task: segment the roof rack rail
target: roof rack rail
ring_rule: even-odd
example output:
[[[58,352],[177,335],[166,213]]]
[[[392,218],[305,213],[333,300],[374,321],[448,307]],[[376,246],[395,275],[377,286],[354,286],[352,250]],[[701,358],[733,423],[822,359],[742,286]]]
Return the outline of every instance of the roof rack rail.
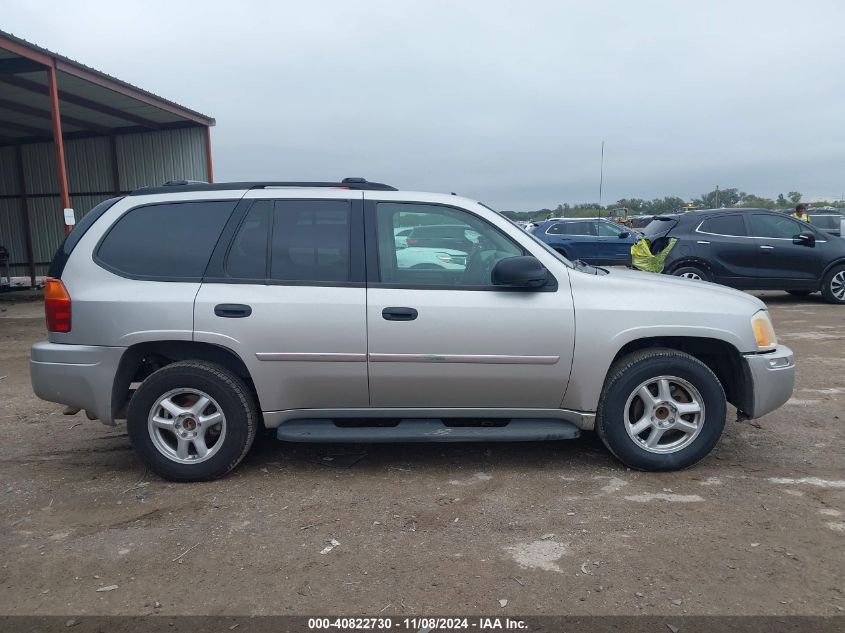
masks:
[[[161,193],[184,192],[217,191],[244,189],[263,189],[293,187],[300,188],[339,188],[355,190],[365,190],[398,191],[395,187],[382,183],[370,182],[363,178],[353,177],[355,178],[345,178],[340,182],[278,182],[274,181],[207,183],[202,181],[188,180],[176,180],[168,181],[161,186],[155,187],[143,187],[136,189],[129,194],[130,196],[145,195]]]

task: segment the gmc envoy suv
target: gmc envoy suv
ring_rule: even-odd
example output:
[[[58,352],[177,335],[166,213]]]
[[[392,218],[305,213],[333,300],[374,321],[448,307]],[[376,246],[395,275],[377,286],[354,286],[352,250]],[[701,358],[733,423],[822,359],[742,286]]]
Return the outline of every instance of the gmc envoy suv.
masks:
[[[753,296],[715,284],[625,270],[608,270],[570,261],[483,204],[453,195],[410,192],[352,177],[339,183],[197,183],[180,181],[104,201],[84,216],[56,253],[44,291],[49,340],[32,347],[31,372],[35,394],[110,425],[125,417],[133,448],[150,469],[173,481],[211,480],[228,474],[248,452],[260,424],[290,442],[491,441],[561,440],[594,430],[617,459],[634,469],[666,471],[686,467],[705,457],[720,439],[730,402],[741,419],[759,418],[785,403],[793,391],[794,354],[778,343],[765,305]],[[464,226],[467,240],[425,246],[444,253],[421,264],[402,257],[401,230],[434,225]]]

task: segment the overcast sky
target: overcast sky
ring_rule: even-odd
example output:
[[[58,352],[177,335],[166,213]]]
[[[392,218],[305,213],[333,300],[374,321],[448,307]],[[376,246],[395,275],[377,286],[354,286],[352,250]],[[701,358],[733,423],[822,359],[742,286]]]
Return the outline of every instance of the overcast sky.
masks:
[[[598,200],[600,144],[606,140],[603,203],[624,197],[697,196],[720,185],[772,197],[796,189],[811,199],[845,194],[845,1],[688,2],[675,1],[599,2],[402,1],[322,2],[107,1],[67,2],[0,0],[0,28],[218,119],[212,133],[216,180],[260,179],[323,180],[356,175],[410,189],[458,192],[503,209],[525,210]]]

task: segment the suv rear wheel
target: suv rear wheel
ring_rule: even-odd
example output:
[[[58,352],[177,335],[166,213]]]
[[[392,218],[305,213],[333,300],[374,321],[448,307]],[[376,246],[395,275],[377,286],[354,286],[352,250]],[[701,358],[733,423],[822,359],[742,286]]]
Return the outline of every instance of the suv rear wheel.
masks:
[[[726,400],[724,391],[718,379],[706,365],[686,353],[669,349],[652,349],[633,353],[621,359],[611,368],[603,390],[597,413],[596,428],[601,439],[614,456],[631,468],[652,471],[667,471],[688,467],[706,456],[718,442],[724,427],[726,414]]]
[[[822,285],[822,294],[824,299],[830,303],[841,304],[845,304],[845,266],[838,266],[830,270],[825,276]]]
[[[126,421],[132,446],[147,466],[165,479],[180,482],[211,480],[226,475],[241,461],[253,443],[259,418],[253,397],[249,389],[239,377],[222,366],[202,361],[186,361],[171,364],[151,374],[132,396]]]
[[[672,275],[690,279],[706,281],[712,281],[712,277],[708,271],[700,267],[689,265],[684,265],[672,271]]]

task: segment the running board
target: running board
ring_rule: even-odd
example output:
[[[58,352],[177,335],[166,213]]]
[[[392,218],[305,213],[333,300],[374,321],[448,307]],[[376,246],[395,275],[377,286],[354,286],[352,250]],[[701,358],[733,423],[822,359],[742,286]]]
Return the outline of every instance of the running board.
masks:
[[[553,419],[525,419],[497,420],[498,426],[460,426],[448,425],[438,419],[400,419],[397,424],[389,426],[350,426],[346,420],[341,427],[332,419],[297,419],[284,422],[277,428],[277,438],[282,441],[297,442],[331,443],[336,442],[363,443],[418,442],[465,442],[470,441],[495,442],[542,441],[573,439],[580,436],[580,429],[571,422]]]

